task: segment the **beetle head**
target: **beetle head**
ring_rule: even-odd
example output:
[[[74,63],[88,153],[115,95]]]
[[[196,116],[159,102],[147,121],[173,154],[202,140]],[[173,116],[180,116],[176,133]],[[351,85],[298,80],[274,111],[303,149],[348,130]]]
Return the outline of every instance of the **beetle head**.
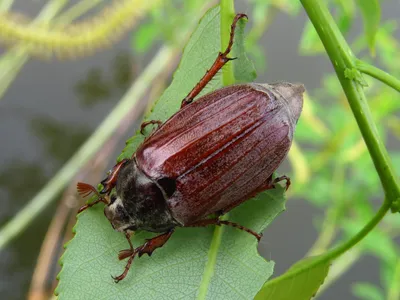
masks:
[[[110,202],[104,209],[104,213],[114,229],[121,232],[127,229],[136,230],[134,220],[130,218],[129,214],[125,208],[121,198],[114,194],[110,195]]]
[[[174,227],[176,223],[171,214],[165,200],[169,196],[170,189],[165,190],[163,186],[171,187],[171,181],[161,180],[160,183],[156,182],[143,173],[136,163],[135,159],[129,159],[119,169],[116,180],[115,193],[111,193],[109,203],[104,210],[105,215],[112,225],[114,229],[118,231],[134,230],[144,230],[158,232]]]

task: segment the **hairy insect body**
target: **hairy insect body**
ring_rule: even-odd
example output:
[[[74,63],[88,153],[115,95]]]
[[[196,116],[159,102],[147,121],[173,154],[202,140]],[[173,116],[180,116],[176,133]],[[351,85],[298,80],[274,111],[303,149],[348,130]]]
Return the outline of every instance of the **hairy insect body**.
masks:
[[[179,111],[167,121],[139,147],[134,157],[124,164],[118,174],[116,188],[118,206],[106,210],[106,215],[117,230],[146,230],[156,232],[164,232],[177,226],[186,226],[217,212],[224,213],[263,190],[271,186],[271,176],[287,154],[293,137],[294,128],[301,113],[303,86],[286,83],[268,85],[262,84],[237,85],[221,89],[200,98],[195,102]]]
[[[130,248],[119,252],[119,260],[129,258],[123,273],[113,279],[117,282],[125,278],[134,258],[146,254],[151,255],[155,249],[162,247],[168,240],[176,227],[198,227],[212,225],[225,225],[234,227],[249,233],[260,240],[261,234],[236,223],[220,219],[221,215],[261,192],[275,187],[278,182],[286,179],[286,190],[290,184],[290,178],[283,176],[273,179],[273,173],[280,165],[290,149],[296,125],[302,109],[304,88],[301,84],[282,83],[270,84],[239,84],[220,89],[192,101],[222,66],[232,59],[228,55],[233,44],[234,30],[239,19],[247,17],[243,14],[239,14],[234,17],[228,48],[223,53],[219,53],[214,63],[201,80],[182,101],[181,109],[163,124],[158,120],[152,120],[142,123],[141,133],[148,124],[160,125],[139,147],[131,158],[123,160],[114,166],[107,178],[102,181],[103,189],[100,193],[91,185],[84,183],[77,183],[78,192],[84,197],[94,193],[98,196],[97,200],[82,207],[79,212],[101,202],[106,204],[104,212],[114,229],[124,233]],[[129,232],[133,230],[143,230],[162,233],[136,248],[131,244]]]

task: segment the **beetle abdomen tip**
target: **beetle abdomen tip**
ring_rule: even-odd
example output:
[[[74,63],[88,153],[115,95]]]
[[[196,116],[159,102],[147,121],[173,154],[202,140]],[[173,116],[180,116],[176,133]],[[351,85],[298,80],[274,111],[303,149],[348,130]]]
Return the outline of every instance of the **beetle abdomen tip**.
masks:
[[[305,91],[305,88],[303,84],[295,83],[296,84],[285,82],[281,82],[272,84],[271,85],[274,89],[286,101],[288,105],[287,106],[292,113],[292,117],[293,117],[296,124],[302,111],[303,103],[303,95]]]

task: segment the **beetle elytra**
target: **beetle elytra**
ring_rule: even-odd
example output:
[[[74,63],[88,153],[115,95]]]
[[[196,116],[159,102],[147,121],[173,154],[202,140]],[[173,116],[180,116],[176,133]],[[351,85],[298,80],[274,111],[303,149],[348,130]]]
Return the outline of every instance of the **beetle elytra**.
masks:
[[[196,227],[212,225],[227,225],[246,231],[260,240],[261,234],[235,223],[225,220],[220,220],[220,216],[261,192],[272,188],[280,181],[285,180],[287,189],[290,184],[290,178],[283,176],[273,179],[272,175],[279,166],[289,151],[292,141],[295,128],[302,109],[304,88],[301,84],[282,83],[270,84],[260,84],[254,83],[229,86],[210,93],[192,102],[211,79],[231,58],[227,57],[232,47],[235,29],[238,20],[247,16],[243,14],[237,14],[232,23],[229,44],[225,52],[219,53],[213,65],[200,81],[182,101],[181,109],[163,123],[156,120],[142,123],[141,132],[149,124],[157,124],[158,128],[142,143],[131,158],[123,160],[114,166],[107,178],[102,181],[103,189],[100,193],[91,185],[84,183],[77,183],[78,191],[83,197],[93,193],[99,196],[97,200],[82,207],[79,212],[100,202],[106,203],[104,212],[114,229],[125,234],[130,247],[119,252],[119,260],[129,258],[123,273],[113,279],[117,282],[125,278],[136,255],[151,254],[156,249],[163,246],[172,235],[176,227]],[[132,247],[129,231],[143,230],[162,233],[136,248]]]

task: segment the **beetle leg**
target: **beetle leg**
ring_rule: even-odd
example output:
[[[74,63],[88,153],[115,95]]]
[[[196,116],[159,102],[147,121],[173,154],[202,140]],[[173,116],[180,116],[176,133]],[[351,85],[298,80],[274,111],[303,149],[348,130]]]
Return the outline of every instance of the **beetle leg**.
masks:
[[[125,233],[125,237],[126,237],[130,245],[130,249],[120,251],[119,255],[119,259],[121,260],[129,257],[129,259],[122,274],[118,276],[112,277],[116,283],[124,279],[128,273],[135,256],[138,255],[140,258],[144,254],[151,256],[154,250],[163,246],[168,240],[174,231],[174,229],[172,229],[167,232],[150,239],[146,240],[144,244],[134,249],[130,240],[130,235],[127,233]]]
[[[221,220],[218,218],[214,218],[210,219],[206,219],[197,221],[184,227],[205,227],[209,225],[218,225],[216,226],[224,225],[233,227],[244,231],[254,236],[259,241],[261,240],[262,234],[260,234],[248,228],[241,225],[240,224],[225,220]]]
[[[78,214],[87,209],[101,202],[105,203],[106,205],[108,204],[104,198],[99,198],[99,199],[95,201],[88,204],[84,205],[81,207],[79,209],[77,213]]]
[[[227,57],[230,52],[233,45],[233,41],[236,25],[239,19],[244,18],[248,19],[246,14],[237,14],[234,19],[231,25],[230,39],[228,45],[226,49],[223,53],[219,52],[218,56],[211,67],[197,84],[191,91],[183,100],[181,104],[181,108],[188,104],[190,104],[193,100],[203,89],[223,66],[229,61],[236,59]]]
[[[271,175],[264,184],[257,189],[254,194],[254,195],[267,190],[275,188],[276,184],[283,180],[285,180],[286,181],[285,186],[285,190],[287,191],[291,184],[291,181],[289,177],[285,175],[272,179],[272,175]],[[253,197],[253,195],[249,197],[249,198]]]
[[[275,185],[279,182],[283,180],[286,180],[285,188],[286,192],[291,184],[291,182],[290,178],[285,175],[272,179],[272,175],[266,180],[267,181],[263,184],[253,192],[246,196],[245,198],[248,199],[252,198],[258,194],[264,191],[275,188]],[[216,213],[218,217],[223,215],[242,203],[242,199],[240,199],[240,200],[229,205],[222,210],[221,210],[217,212]]]
[[[272,186],[275,187],[275,184],[283,180],[285,180],[286,181],[285,186],[285,190],[287,191],[291,184],[291,182],[290,178],[285,175],[278,177],[273,180],[272,182]]]
[[[106,193],[110,193],[113,188],[115,187],[117,179],[117,175],[118,175],[121,168],[127,161],[128,163],[128,159],[123,159],[123,160],[116,164],[108,173],[108,175],[101,183],[103,186],[104,187],[100,193],[104,194]]]
[[[127,232],[125,232],[125,236],[129,244],[130,248],[131,249],[122,250],[120,251],[118,256],[119,260],[122,260],[129,257],[134,253],[135,249],[133,247],[132,243],[130,239],[131,235]]]
[[[117,283],[125,278],[128,273],[129,270],[133,261],[135,256],[136,256],[137,252],[133,252],[135,253],[132,253],[126,265],[123,273],[118,276],[110,276],[114,279],[115,283]]]
[[[138,254],[140,258],[143,254],[148,254],[150,257],[151,255],[155,249],[162,247],[168,240],[174,231],[174,229],[172,229],[167,232],[150,239],[147,239],[145,243],[141,246],[139,247]]]
[[[140,132],[143,136],[144,134],[144,130],[147,126],[151,124],[155,125],[156,124],[158,125],[156,131],[162,123],[162,121],[158,120],[151,120],[149,121],[144,122],[141,124],[140,131]]]

